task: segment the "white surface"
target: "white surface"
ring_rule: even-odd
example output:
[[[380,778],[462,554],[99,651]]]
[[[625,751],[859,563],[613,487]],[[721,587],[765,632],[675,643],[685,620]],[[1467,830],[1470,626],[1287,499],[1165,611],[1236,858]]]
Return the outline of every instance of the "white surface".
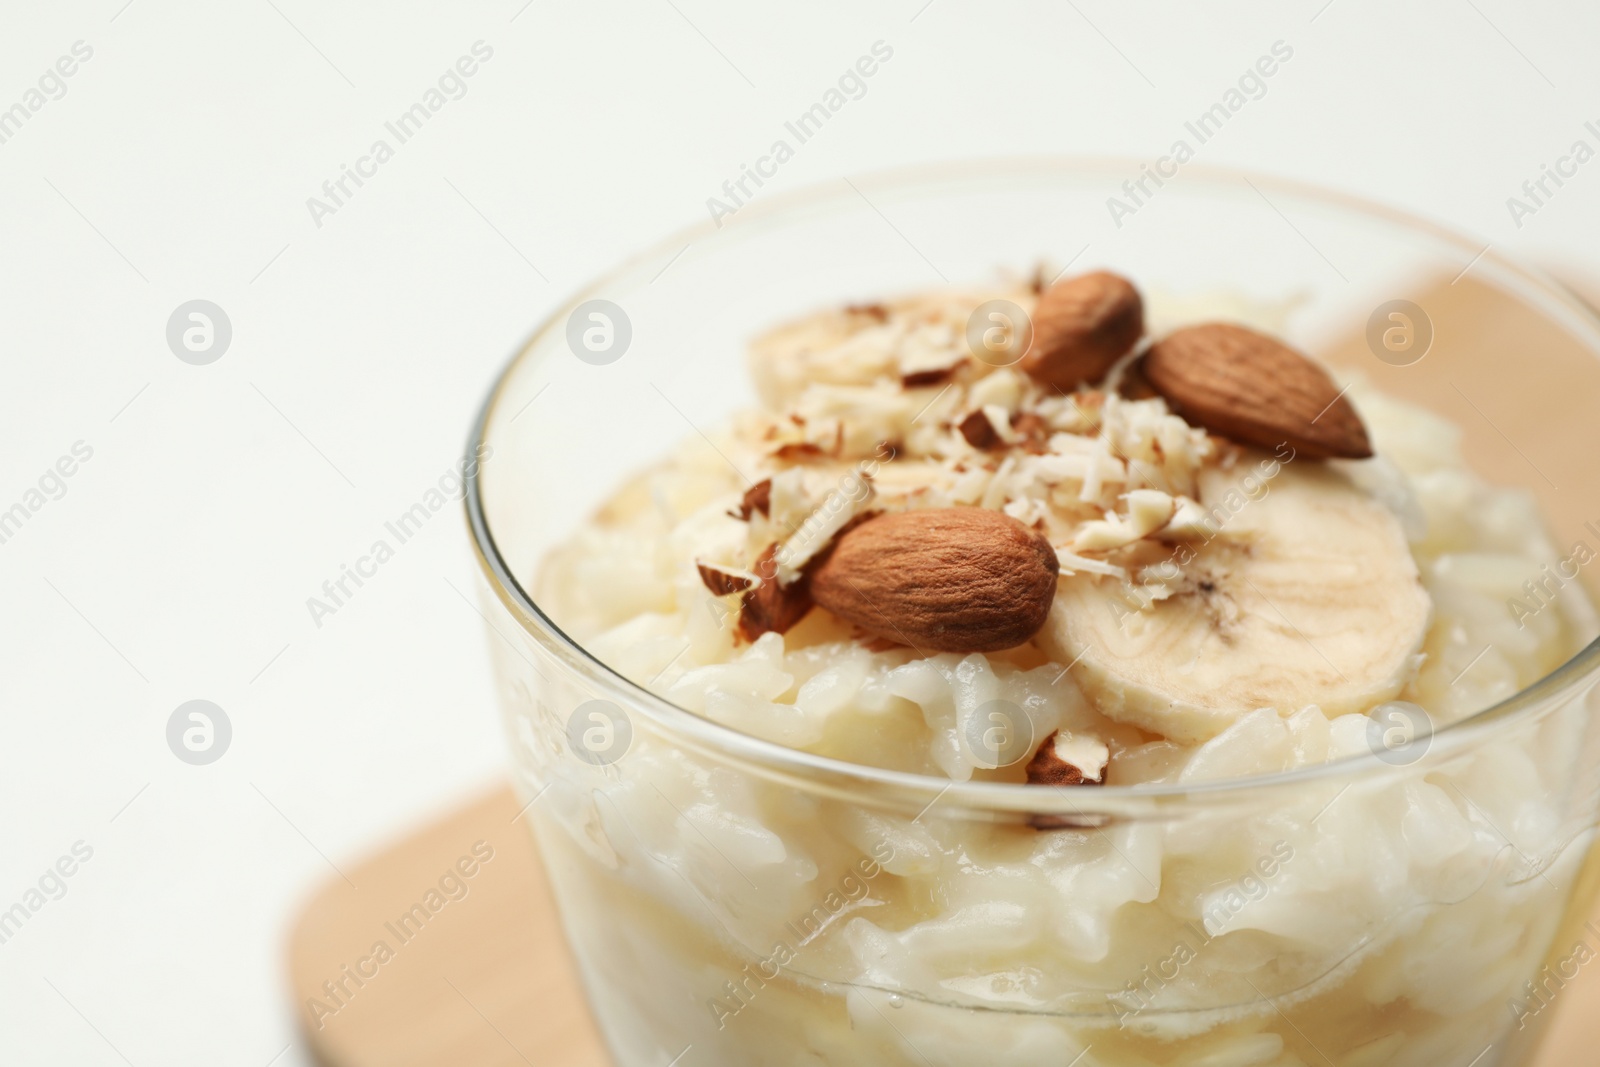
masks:
[[[476,581],[456,504],[441,512],[319,630],[305,604],[453,463],[485,386],[512,345],[550,304],[620,257],[706,215],[705,202],[880,39],[894,58],[767,186],[767,192],[885,167],[953,158],[1067,152],[1155,159],[1277,39],[1295,55],[1197,157],[1325,183],[1405,207],[1582,278],[1597,269],[1590,244],[1600,222],[1600,160],[1587,165],[1519,231],[1504,201],[1600,122],[1592,54],[1600,14],[1591,4],[1459,0],[1393,7],[1370,0],[1163,6],[1157,15],[1100,0],[1058,5],[947,0],[771,6],[711,0],[318,5],[302,0],[101,0],[70,5],[8,4],[0,34],[0,108],[9,107],[78,39],[95,54],[0,152],[0,297],[7,388],[0,392],[0,510],[10,506],[80,438],[94,455],[0,552],[0,676],[7,702],[0,766],[0,910],[8,907],[81,838],[95,853],[0,951],[0,1063],[300,1064],[282,972],[282,935],[301,898],[333,871],[492,779],[502,758],[478,619],[462,598]],[[316,228],[305,203],[480,38],[494,58],[343,207]],[[232,348],[209,367],[180,363],[164,342],[167,316],[194,297],[220,303],[233,322]],[[218,702],[234,723],[232,748],[212,766],[187,766],[166,748],[166,719],[194,697]],[[1111,254],[1118,232],[1109,219],[1081,239]]]

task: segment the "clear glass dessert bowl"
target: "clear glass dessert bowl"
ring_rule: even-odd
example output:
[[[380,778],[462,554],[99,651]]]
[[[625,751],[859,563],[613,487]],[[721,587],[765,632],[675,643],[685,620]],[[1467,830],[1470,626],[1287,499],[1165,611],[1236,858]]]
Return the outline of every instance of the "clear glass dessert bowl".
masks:
[[[1593,835],[1600,804],[1600,733],[1588,708],[1600,657],[1585,594],[1600,533],[1600,467],[1588,461],[1600,439],[1600,322],[1551,281],[1430,224],[1313,188],[1195,167],[1141,194],[1135,213],[1107,208],[1138,164],[1042,160],[921,168],[758,201],[633,259],[562,306],[515,354],[474,429],[467,498],[503,708],[528,815],[598,1022],[617,1064],[1126,1065],[1528,1065],[1564,982],[1596,946],[1583,925],[1594,903]],[[1378,449],[1420,462],[1442,440],[1488,482],[1518,490],[1479,496],[1448,464],[1428,475],[1424,503],[1457,516],[1420,559],[1437,615],[1423,700],[1343,717],[1312,739],[1270,714],[1257,722],[1283,758],[1197,756],[1144,783],[1046,789],[986,772],[945,775],[879,766],[782,743],[659,696],[700,630],[734,625],[713,609],[685,619],[676,655],[668,633],[639,631],[638,649],[597,655],[568,623],[585,597],[646,614],[660,597],[658,545],[617,537],[603,568],[562,557],[561,605],[538,593],[547,561],[603,508],[674,508],[685,481],[654,481],[647,471],[688,446],[716,470],[720,426],[756,401],[744,360],[751,337],[810,312],[1029,274],[1041,262],[1055,271],[1112,268],[1147,288],[1154,319],[1175,324],[1252,308],[1273,318],[1282,337],[1373,394],[1405,401],[1376,424]],[[890,715],[861,744],[894,745]],[[1484,545],[1524,550],[1525,574]]]

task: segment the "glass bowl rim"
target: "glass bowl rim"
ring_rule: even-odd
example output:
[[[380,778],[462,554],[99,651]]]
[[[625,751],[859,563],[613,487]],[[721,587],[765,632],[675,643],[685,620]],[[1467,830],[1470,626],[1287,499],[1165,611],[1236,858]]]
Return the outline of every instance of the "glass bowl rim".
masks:
[[[524,589],[499,551],[485,512],[478,464],[466,464],[464,503],[474,554],[492,591],[528,636],[615,701],[644,712],[669,737],[714,758],[743,764],[770,776],[846,794],[866,787],[886,788],[935,802],[948,795],[964,807],[993,811],[1078,814],[1109,811],[1130,803],[1255,793],[1320,780],[1407,771],[1368,752],[1278,773],[1205,781],[1044,790],[1033,784],[951,779],[887,769],[807,752],[747,734],[684,709],[616,672],[559,627]],[[865,199],[860,188],[899,189],[992,183],[993,189],[1056,175],[1126,174],[1140,162],[1128,157],[1023,156],[903,166],[815,183],[744,205],[732,219],[703,222],[677,230],[602,272],[556,305],[513,350],[494,381],[472,425],[466,455],[477,456],[503,390],[523,358],[546,334],[561,330],[571,310],[646,263],[726,231],[767,224],[835,200]],[[1485,261],[1532,284],[1563,305],[1587,329],[1589,346],[1600,357],[1600,316],[1557,279],[1475,242],[1456,230],[1369,199],[1309,183],[1236,168],[1192,164],[1185,167],[1185,184],[1245,182],[1422,234],[1460,249],[1473,265]],[[1600,674],[1599,637],[1552,672],[1504,700],[1434,731],[1422,761],[1442,741],[1451,753],[1468,747],[1494,729],[1576,696]]]

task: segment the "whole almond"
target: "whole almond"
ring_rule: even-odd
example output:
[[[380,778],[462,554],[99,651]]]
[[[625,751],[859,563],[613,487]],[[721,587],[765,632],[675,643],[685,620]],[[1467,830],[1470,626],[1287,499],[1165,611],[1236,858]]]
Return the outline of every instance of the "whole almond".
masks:
[[[1129,280],[1110,272],[1094,272],[1057,282],[1042,293],[1032,316],[1033,339],[1020,367],[1033,378],[1067,391],[1081,384],[1099,381],[1119,358],[1130,352],[1144,332],[1142,298]]]
[[[1245,444],[1273,450],[1286,443],[1299,454],[1312,458],[1367,458],[1374,455],[1362,419],[1325,370],[1306,356],[1272,338],[1237,325],[1214,323],[1180,329],[1152,346],[1144,360],[1144,376],[1178,413],[1209,432]]]
[[[874,635],[925,651],[990,652],[1014,647],[1028,641],[1043,625],[1054,598],[1059,564],[1053,548],[1042,535],[1001,512],[973,507],[916,510],[877,516],[844,533],[810,576],[810,594],[817,604]]]

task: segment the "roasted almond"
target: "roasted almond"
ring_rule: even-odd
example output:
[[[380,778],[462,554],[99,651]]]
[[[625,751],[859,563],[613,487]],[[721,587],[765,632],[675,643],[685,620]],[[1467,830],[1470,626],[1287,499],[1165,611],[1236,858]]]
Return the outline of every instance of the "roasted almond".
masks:
[[[766,548],[758,558],[753,569],[759,579],[758,583],[744,592],[738,623],[739,634],[751,643],[767,632],[785,633],[804,618],[813,605],[805,576],[786,586],[778,581],[776,556],[778,545],[774,543]]]
[[[729,515],[748,521],[756,511],[765,516],[769,516],[772,485],[771,478],[753,484],[744,494],[739,508]]]
[[[1166,401],[1189,421],[1217,435],[1242,443],[1272,450],[1287,443],[1297,454],[1313,458],[1367,458],[1374,455],[1363,421],[1326,371],[1306,356],[1272,338],[1237,325],[1216,323],[1180,329],[1152,346],[1144,359],[1144,375]]]
[[[1026,451],[1033,454],[1043,454],[1048,452],[1048,443],[1051,433],[1050,427],[1043,417],[1033,412],[1022,412],[1012,421],[1012,429],[1018,437],[1018,444]]]
[[[1027,783],[1034,785],[1074,788],[1103,785],[1110,753],[1106,745],[1094,738],[1057,731],[1049,736],[1026,766]],[[1026,821],[1038,830],[1075,829],[1093,829],[1105,825],[1108,820],[1104,815],[1084,813],[1069,815],[1032,814]]]
[[[696,567],[705,587],[716,596],[726,596],[753,588],[757,581],[754,576],[731,568],[697,562]]]
[[[1159,395],[1146,376],[1144,370],[1146,359],[1141,357],[1127,366],[1116,384],[1116,393],[1124,399],[1131,400],[1145,400]]]
[[[932,367],[925,367],[901,372],[901,386],[906,389],[927,387],[946,384],[965,366],[967,360],[963,358],[947,365]]]
[[[1059,564],[1054,550],[1042,535],[1001,512],[973,507],[917,510],[876,516],[842,534],[810,575],[810,597],[837,616],[877,636],[906,644],[921,651],[991,652],[1025,643],[1042,627],[1054,598]]]
[[[825,452],[821,446],[811,441],[788,442],[780,446],[770,454],[775,458],[787,462],[804,463],[825,456]]]
[[[1051,734],[1026,766],[1027,781],[1031,784],[1062,786],[1095,785],[1103,784],[1109,753],[1106,744],[1093,738],[1059,731]]]
[[[1001,444],[1000,438],[993,424],[984,411],[979,409],[971,412],[958,424],[958,430],[969,445],[976,449],[985,450],[994,448]]]
[[[1032,412],[1022,412],[1012,419],[1010,429],[1014,438],[1013,443],[1032,454],[1042,454],[1048,451],[1048,442],[1051,432],[1049,425],[1041,416]],[[1003,440],[993,421],[985,410],[977,409],[968,414],[956,427],[969,445],[980,450],[992,450],[1004,446],[1007,442]]]
[[[1142,298],[1129,280],[1110,272],[1094,272],[1057,282],[1042,293],[1032,316],[1032,344],[1020,363],[1022,369],[1035,379],[1068,391],[1083,383],[1099,381],[1117,360],[1132,350],[1144,331]]]

